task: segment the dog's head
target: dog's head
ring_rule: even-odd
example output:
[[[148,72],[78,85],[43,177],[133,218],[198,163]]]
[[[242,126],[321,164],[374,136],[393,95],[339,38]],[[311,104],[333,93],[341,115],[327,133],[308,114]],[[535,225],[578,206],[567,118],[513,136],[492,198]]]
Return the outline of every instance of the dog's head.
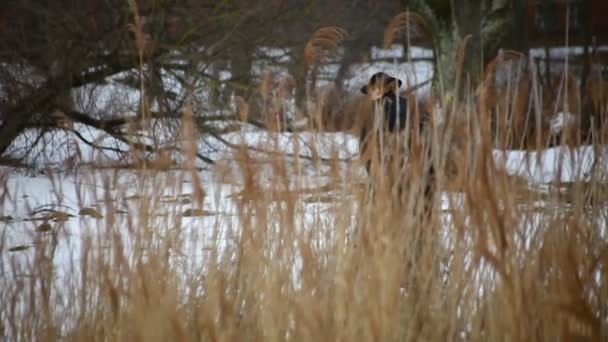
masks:
[[[364,94],[369,95],[372,100],[377,100],[381,98],[388,93],[394,92],[398,88],[402,85],[402,81],[383,72],[379,72],[372,75],[367,85],[366,85],[361,88],[361,92]]]

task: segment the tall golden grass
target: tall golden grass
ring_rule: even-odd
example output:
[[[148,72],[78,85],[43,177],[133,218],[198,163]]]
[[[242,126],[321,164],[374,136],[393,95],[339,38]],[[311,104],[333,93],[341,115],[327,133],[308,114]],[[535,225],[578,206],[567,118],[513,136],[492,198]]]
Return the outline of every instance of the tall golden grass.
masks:
[[[329,185],[313,189],[301,172],[305,162],[277,153],[262,161],[245,147],[233,153],[239,176],[233,179],[238,196],[210,200],[231,203],[230,213],[192,220],[188,215],[208,215],[203,204],[211,188],[225,186],[227,169],[217,167],[214,179],[203,182],[195,168],[196,138],[191,109],[186,109],[182,126],[187,159],[182,172],[168,174],[141,169],[132,183],[139,193],[127,216],[119,211],[132,199],[120,184],[125,180],[120,172],[83,177],[78,193],[91,193],[100,198],[105,217],[96,221],[82,221],[80,235],[67,237],[60,222],[53,222],[50,231],[35,233],[32,263],[5,263],[0,266],[0,336],[7,341],[471,341],[593,341],[607,339],[608,285],[608,245],[606,237],[606,192],[602,172],[592,172],[587,182],[556,183],[542,191],[496,167],[489,138],[477,139],[488,132],[479,123],[492,107],[472,95],[447,110],[454,119],[445,121],[452,127],[436,127],[427,138],[435,159],[438,194],[443,193],[443,210],[438,198],[430,217],[422,216],[420,177],[411,177],[400,204],[396,206],[393,185],[377,186],[370,197],[358,162],[330,161],[324,175]],[[59,261],[55,251],[71,239],[78,239],[82,250]],[[178,198],[172,206],[165,203],[167,188],[180,195],[184,182],[192,182],[193,195]],[[10,256],[23,252],[12,248],[3,229],[0,252]],[[592,142],[598,150],[606,142],[599,137]],[[61,202],[61,189],[57,188],[57,202]],[[83,197],[79,206],[89,205]]]

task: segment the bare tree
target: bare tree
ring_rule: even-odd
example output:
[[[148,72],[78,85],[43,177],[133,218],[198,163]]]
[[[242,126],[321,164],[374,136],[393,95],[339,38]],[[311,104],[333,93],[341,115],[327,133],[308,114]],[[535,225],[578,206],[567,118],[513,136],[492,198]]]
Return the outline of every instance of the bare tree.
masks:
[[[236,89],[245,89],[251,85],[250,72],[254,49],[258,46],[278,44],[272,28],[293,10],[280,1],[229,1],[225,2],[205,1],[165,1],[89,0],[80,2],[64,1],[49,2],[33,0],[26,2],[11,2],[0,5],[4,25],[0,26],[0,86],[0,156],[4,156],[15,139],[26,130],[36,128],[39,136],[60,127],[60,118],[102,129],[114,137],[125,141],[130,139],[121,128],[128,122],[144,116],[174,120],[179,118],[187,98],[194,100],[198,121],[203,132],[211,127],[206,122],[220,119],[210,114],[207,98],[195,96],[214,87]],[[111,81],[125,87],[140,91],[139,99],[131,112],[74,105],[75,91],[88,87],[102,86]],[[231,66],[232,75],[218,79],[217,67],[222,61]],[[87,113],[83,108],[92,108]],[[88,102],[97,101],[89,97]]]

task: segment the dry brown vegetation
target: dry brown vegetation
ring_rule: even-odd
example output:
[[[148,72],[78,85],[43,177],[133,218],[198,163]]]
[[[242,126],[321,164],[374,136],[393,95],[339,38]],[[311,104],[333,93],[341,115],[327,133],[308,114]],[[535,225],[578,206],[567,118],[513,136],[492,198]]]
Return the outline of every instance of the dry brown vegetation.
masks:
[[[327,186],[310,190],[302,161],[277,153],[265,161],[271,172],[263,177],[260,162],[246,147],[233,152],[239,176],[232,180],[239,195],[215,200],[229,202],[234,210],[224,216],[204,210],[206,189],[225,186],[227,168],[216,167],[213,180],[205,183],[199,177],[194,163],[196,148],[191,109],[183,113],[182,131],[187,159],[179,173],[139,170],[134,182],[138,192],[136,204],[126,216],[119,210],[130,197],[122,187],[118,171],[103,177],[87,176],[78,193],[95,193],[105,214],[92,223],[83,222],[80,235],[69,237],[55,217],[46,217],[45,226],[33,234],[33,246],[10,246],[3,229],[0,252],[7,256],[0,267],[0,337],[15,341],[375,341],[545,341],[602,340],[608,336],[608,246],[606,236],[606,193],[601,163],[585,183],[555,184],[540,192],[524,179],[498,169],[492,156],[492,140],[514,134],[520,138],[518,115],[511,115],[516,125],[504,126],[497,135],[489,128],[491,111],[508,107],[523,112],[519,97],[532,93],[525,77],[513,87],[516,95],[493,101],[470,92],[446,105],[444,123],[434,125],[427,137],[436,163],[437,205],[429,218],[422,215],[420,178],[413,175],[398,206],[392,183],[378,184],[370,197],[358,163],[327,162]],[[55,252],[66,239],[78,239],[83,249],[61,261]],[[179,194],[184,180],[192,183],[192,195],[167,199],[162,190],[173,189]],[[10,262],[17,253],[32,252],[32,263]],[[12,201],[5,176],[0,194],[4,201]],[[592,86],[594,103],[603,102],[605,93]],[[545,105],[533,102],[530,112],[544,112]],[[606,143],[601,135],[592,140],[596,148]],[[212,219],[198,221],[185,218],[211,215]],[[247,117],[246,104],[242,104],[240,117]],[[401,169],[390,177],[403,177]]]

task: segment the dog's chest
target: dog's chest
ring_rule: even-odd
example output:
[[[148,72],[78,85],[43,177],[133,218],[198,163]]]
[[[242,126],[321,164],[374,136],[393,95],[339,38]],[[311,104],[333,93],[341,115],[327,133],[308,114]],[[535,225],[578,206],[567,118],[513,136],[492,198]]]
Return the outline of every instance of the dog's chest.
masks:
[[[385,129],[390,132],[394,132],[403,130],[406,126],[407,114],[407,102],[404,98],[400,97],[389,96],[385,96],[379,101],[378,105],[382,110],[382,114],[383,122]]]

